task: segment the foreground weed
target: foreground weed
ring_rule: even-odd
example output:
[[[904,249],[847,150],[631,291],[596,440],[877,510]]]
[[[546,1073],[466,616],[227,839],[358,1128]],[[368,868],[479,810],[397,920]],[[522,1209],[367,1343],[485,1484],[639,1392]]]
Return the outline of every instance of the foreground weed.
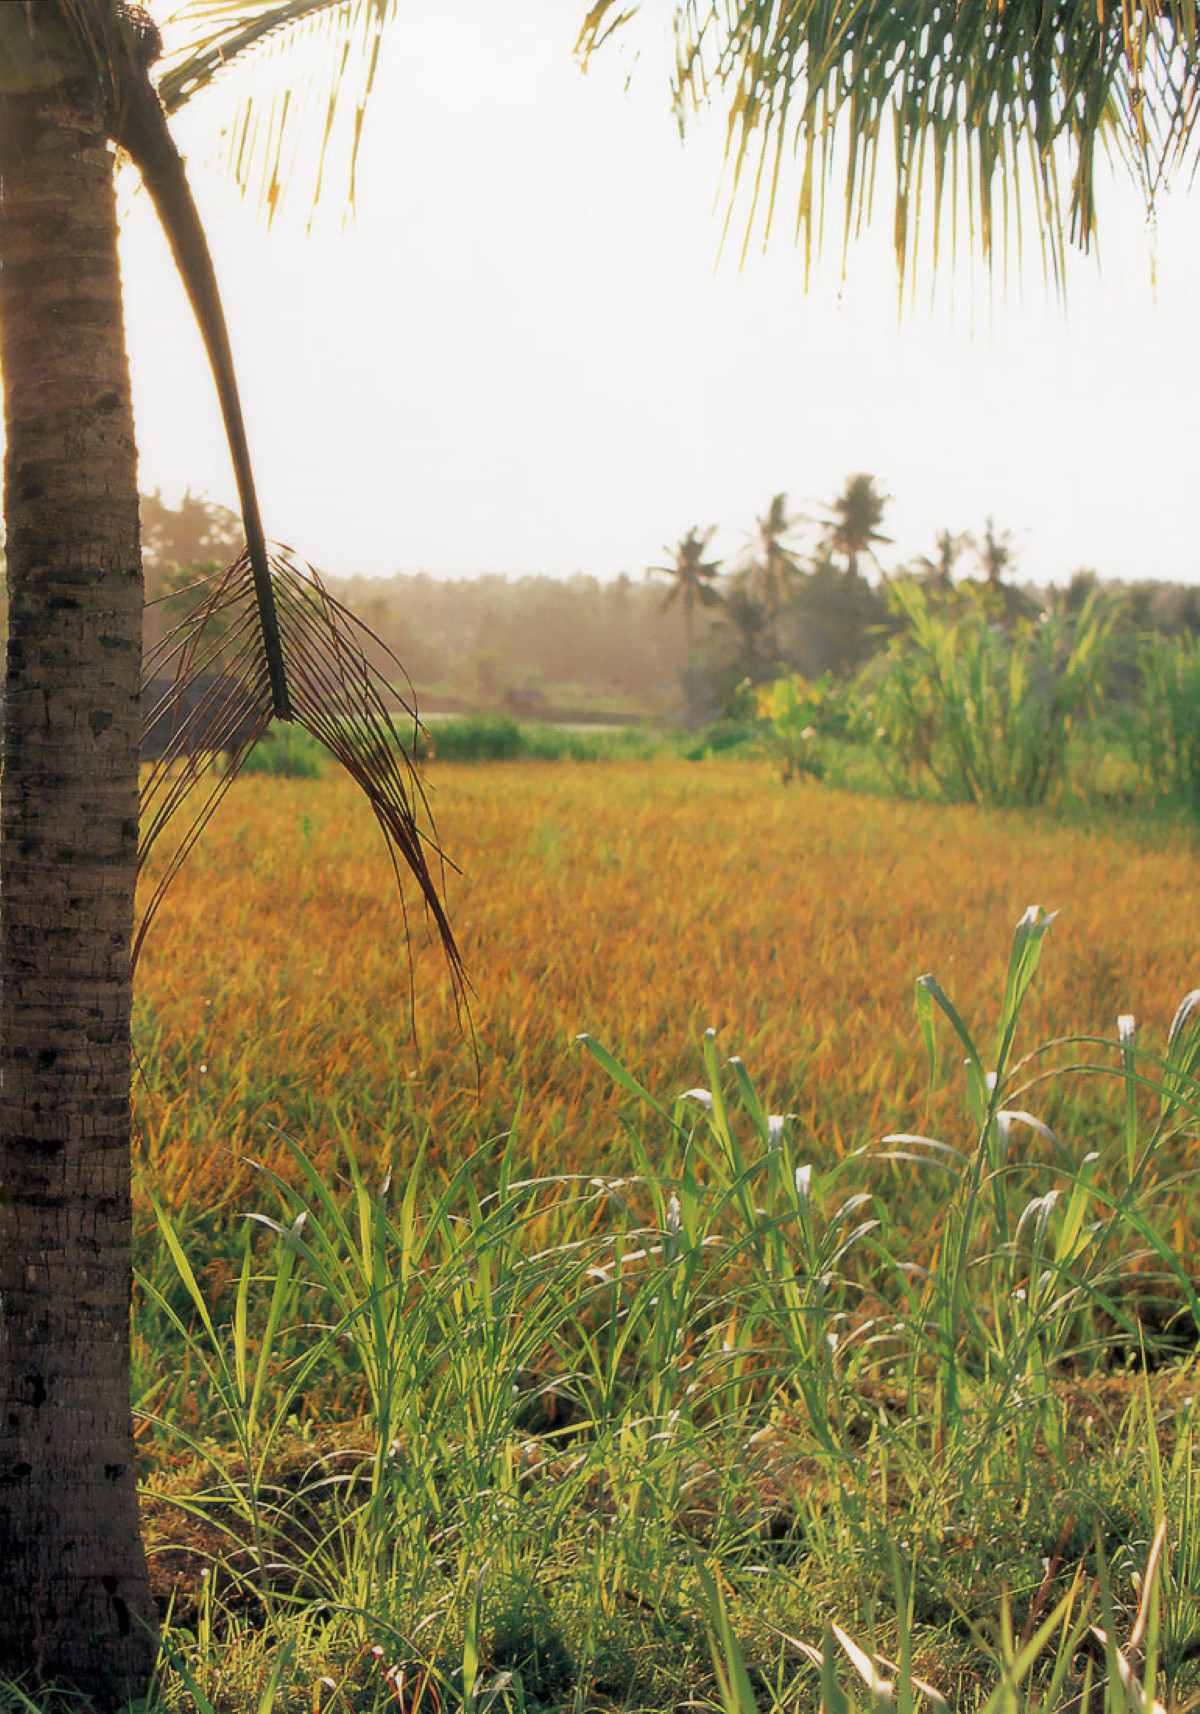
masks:
[[[999,1017],[989,1054],[934,976],[921,976],[916,989],[919,1022],[936,1076],[935,1016],[947,1022],[963,1059],[966,1115],[975,1135],[966,1149],[911,1132],[889,1136],[887,1158],[948,1179],[950,1190],[934,1235],[933,1260],[919,1292],[907,1291],[905,1325],[910,1375],[935,1365],[938,1447],[958,1444],[977,1472],[1000,1424],[1024,1416],[1037,1435],[1054,1439],[1061,1431],[1050,1382],[1067,1365],[1087,1367],[1115,1336],[1135,1352],[1147,1333],[1135,1298],[1161,1294],[1200,1324],[1195,1290],[1179,1256],[1163,1236],[1161,1214],[1171,1184],[1150,1169],[1164,1137],[1195,1121],[1200,1110],[1193,994],[1180,1007],[1161,1056],[1136,1049],[1131,1019],[1122,1018],[1118,1042],[1063,1037],[1020,1059],[1015,1053],[1021,1017],[1053,917],[1033,906],[1017,925]],[[1125,1119],[1119,1147],[1074,1154],[1024,1103],[1056,1078],[1085,1075],[1121,1084]],[[1159,1111],[1148,1142],[1141,1134],[1142,1094],[1152,1096]],[[1030,1138],[1041,1153],[1019,1154],[1018,1138]],[[1062,1058],[1089,1049],[1091,1059]]]
[[[1141,687],[1135,731],[1135,753],[1144,770],[1151,792],[1181,804],[1194,815],[1200,808],[1200,649],[1192,636],[1169,637],[1150,635],[1142,640],[1139,656]]]
[[[269,1706],[302,1681],[322,1708],[404,1705],[408,1713],[594,1705],[656,1707],[687,1697],[733,1710],[872,1707],[1052,1710],[1093,1687],[1151,1714],[1156,1696],[1185,1690],[1196,1627],[1194,1563],[1200,1542],[1190,1405],[1149,1374],[1173,1349],[1162,1303],[1191,1308],[1194,1288],[1173,1247],[1155,1153],[1200,1116],[1196,998],[1190,995],[1157,1054],[1125,1026],[1113,1044],[1084,1036],[1021,1054],[1026,1012],[1052,919],[1034,907],[1015,932],[994,1026],[981,1030],[931,976],[918,985],[919,1020],[931,1053],[947,1029],[963,1066],[965,1137],[949,1144],[912,1131],[823,1166],[794,1118],[770,1111],[742,1062],[703,1040],[703,1082],[661,1099],[594,1038],[584,1044],[626,1106],[626,1171],[519,1176],[515,1134],[488,1145],[449,1170],[424,1160],[394,1178],[343,1146],[335,1174],[290,1144],[257,1177],[261,1207],[242,1227],[231,1266],[207,1285],[167,1211],[158,1213],[176,1284],[144,1283],[147,1302],[183,1352],[203,1430],[172,1427],[163,1408],[144,1433],[176,1442],[193,1474],[171,1494],[216,1570],[173,1644],[194,1706],[237,1707],[213,1651],[254,1638]],[[1086,1075],[1108,1090],[1109,1127],[1082,1156],[1031,1110],[1057,1077]],[[922,1184],[920,1248],[888,1201],[918,1173]],[[1092,1422],[1111,1376],[1123,1386],[1121,1423],[1101,1432]],[[1144,1365],[1133,1400],[1109,1346],[1116,1339]],[[284,1641],[292,1663],[273,1678]]]

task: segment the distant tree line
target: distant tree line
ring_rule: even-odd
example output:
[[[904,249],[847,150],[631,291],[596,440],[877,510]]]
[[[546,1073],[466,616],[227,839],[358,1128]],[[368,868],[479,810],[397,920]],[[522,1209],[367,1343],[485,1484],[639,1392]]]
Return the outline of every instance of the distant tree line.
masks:
[[[1044,610],[1079,612],[1100,582],[1091,571],[1078,571],[1064,588],[1046,591],[1018,583],[1015,538],[989,518],[979,535],[943,528],[927,553],[885,571],[876,554],[893,543],[883,529],[889,497],[874,476],[856,472],[832,502],[804,514],[792,511],[786,493],[773,495],[737,559],[727,566],[709,554],[716,527],[692,526],[639,580],[488,576],[450,581],[420,574],[330,581],[330,588],[375,634],[379,664],[402,661],[425,709],[502,710],[524,717],[591,712],[702,723],[733,707],[746,686],[768,684],[785,674],[848,680],[885,649],[898,624],[888,583],[911,580],[942,598],[954,589],[984,595],[1000,618],[1014,622]],[[202,496],[187,494],[174,506],[157,494],[142,497],[148,598],[146,636],[148,649],[206,594],[203,579],[226,564],[242,545],[237,516]],[[1150,579],[1102,588],[1121,598],[1109,659],[1110,695],[1132,697],[1138,689],[1137,639],[1145,633],[1186,638],[1200,637],[1200,588]]]
[[[675,712],[686,654],[683,616],[659,611],[662,591],[644,580],[621,576],[606,582],[582,574],[569,578],[488,576],[446,581],[421,573],[384,578],[327,579],[331,592],[363,620],[378,640],[375,662],[387,668],[389,652],[408,672],[423,708],[506,711],[531,717],[561,711],[624,713],[632,717],[669,716]],[[157,493],[142,500],[148,599],[145,641],[149,650],[206,593],[202,579],[224,565],[241,547],[237,517],[202,497],[188,494],[172,508]]]

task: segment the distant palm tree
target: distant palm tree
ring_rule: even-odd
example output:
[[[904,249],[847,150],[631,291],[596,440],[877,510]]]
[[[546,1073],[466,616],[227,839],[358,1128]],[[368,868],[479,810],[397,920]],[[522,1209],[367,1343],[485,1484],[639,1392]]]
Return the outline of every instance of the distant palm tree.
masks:
[[[735,581],[723,600],[718,626],[732,644],[731,665],[736,680],[757,683],[774,676],[778,668],[773,625],[765,602],[757,596],[748,578],[742,573]]]
[[[924,577],[938,589],[948,591],[953,585],[953,568],[963,552],[975,544],[970,532],[952,532],[948,529],[941,529],[935,539],[935,552],[933,556],[921,555],[914,563]]]
[[[877,562],[874,550],[875,544],[887,544],[891,539],[878,530],[884,511],[891,497],[881,492],[873,476],[860,472],[849,476],[842,492],[833,503],[826,535],[826,545],[829,551],[844,558],[847,577],[852,580],[859,576],[859,560],[864,553]]]
[[[772,623],[786,603],[801,573],[797,558],[786,540],[800,520],[788,513],[786,492],[774,495],[765,514],[756,519],[757,534],[752,552],[746,562],[745,568]]]
[[[1012,533],[1008,531],[997,532],[993,518],[988,516],[983,541],[979,548],[979,558],[989,589],[996,591],[1000,589],[1004,580],[1004,573],[1011,568],[1015,560],[1015,551]]]
[[[720,595],[715,585],[721,569],[721,561],[704,559],[703,555],[715,531],[715,525],[703,531],[693,525],[673,549],[664,546],[664,552],[671,557],[669,563],[648,568],[649,574],[666,576],[672,580],[661,604],[663,612],[679,599],[684,613],[686,660],[684,680],[685,722],[690,728],[695,722],[695,611],[697,607],[713,607],[720,603]]]

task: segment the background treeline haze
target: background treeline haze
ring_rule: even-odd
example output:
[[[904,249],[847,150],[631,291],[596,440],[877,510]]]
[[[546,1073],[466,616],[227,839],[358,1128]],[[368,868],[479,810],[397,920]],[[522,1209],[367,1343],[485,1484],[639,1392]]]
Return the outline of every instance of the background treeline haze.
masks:
[[[447,581],[419,573],[382,579],[327,580],[331,591],[365,621],[385,649],[404,664],[425,711],[500,711],[532,718],[712,719],[730,708],[742,687],[794,672],[812,681],[827,673],[846,680],[882,651],[898,622],[873,555],[887,499],[869,477],[854,476],[823,518],[792,519],[784,495],[775,496],[740,557],[725,565],[701,557],[712,531],[689,530],[651,575],[613,579],[485,576]],[[202,579],[227,563],[242,545],[239,521],[232,512],[192,493],[173,506],[157,494],[142,497],[149,648],[203,596]],[[1090,572],[1078,572],[1065,587],[1047,592],[1020,584],[1013,538],[989,522],[978,538],[943,531],[929,552],[890,573],[915,579],[933,592],[975,587],[992,593],[1011,617],[1036,617],[1041,609],[1079,610],[1098,582]],[[1119,601],[1119,624],[1130,644],[1110,651],[1111,692],[1134,695],[1133,640],[1144,634],[1200,636],[1200,588],[1149,578],[1128,585],[1104,584]],[[688,558],[701,571],[687,588]]]

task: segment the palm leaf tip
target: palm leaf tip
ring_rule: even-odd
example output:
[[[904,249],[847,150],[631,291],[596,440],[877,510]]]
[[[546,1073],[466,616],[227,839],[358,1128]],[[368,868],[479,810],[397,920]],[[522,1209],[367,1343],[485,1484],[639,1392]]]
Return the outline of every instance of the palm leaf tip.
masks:
[[[463,963],[446,910],[443,884],[449,863],[437,842],[429,801],[412,758],[420,728],[411,687],[397,658],[292,555],[279,549],[268,556],[294,722],[334,757],[362,790],[383,833],[398,884],[406,929],[405,876],[414,882],[433,932],[444,949],[459,1009],[465,1008],[467,985]],[[203,587],[197,609],[171,630],[147,659],[143,693],[143,753],[150,766],[143,785],[139,868],[143,868],[166,830],[184,814],[183,830],[157,876],[135,934],[135,960],[171,883],[251,751],[272,722],[274,701],[249,553],[245,553]],[[406,685],[402,695],[368,657],[365,644],[384,656]],[[396,720],[413,728],[407,744]]]

